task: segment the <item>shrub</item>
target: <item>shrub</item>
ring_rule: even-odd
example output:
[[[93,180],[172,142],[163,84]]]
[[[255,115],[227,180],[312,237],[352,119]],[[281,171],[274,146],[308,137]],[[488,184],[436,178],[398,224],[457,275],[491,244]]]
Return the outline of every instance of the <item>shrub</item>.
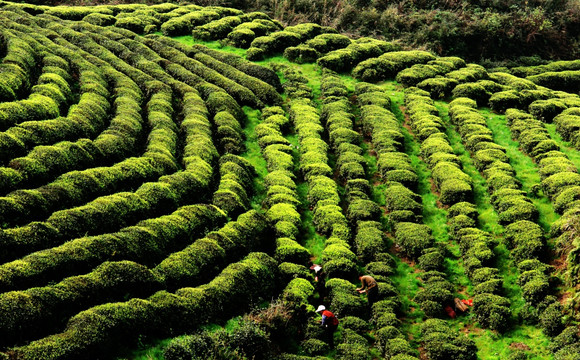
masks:
[[[329,345],[321,340],[312,338],[310,339],[304,340],[301,344],[301,346],[305,353],[309,355],[310,356],[323,355],[327,350],[328,346]]]
[[[363,81],[377,81],[384,80],[395,77],[396,74],[403,69],[412,65],[420,63],[425,63],[436,58],[431,54],[424,51],[394,51],[390,51],[378,57],[367,60],[361,62],[353,69],[352,73],[354,77]]]
[[[308,40],[305,44],[309,47],[313,49],[322,54],[325,54],[331,51],[337,50],[341,48],[345,48],[351,44],[352,40],[346,36],[339,34],[334,34],[326,33],[315,36],[313,39]]]
[[[551,198],[555,198],[564,190],[569,187],[576,186],[580,186],[580,174],[576,173],[568,172],[563,172],[561,173],[555,174],[543,180],[542,180],[541,184],[545,194]]]
[[[161,30],[165,36],[172,36],[186,35],[190,34],[194,27],[200,25],[207,23],[220,17],[218,13],[210,10],[206,11],[202,10],[203,11],[193,11],[181,16],[172,18],[161,25]]]
[[[482,84],[470,82],[457,85],[452,91],[453,97],[458,98],[464,97],[465,98],[469,98],[475,100],[479,104],[487,104],[492,94],[493,93],[488,92]]]
[[[377,346],[381,351],[384,354],[388,345],[390,340],[398,338],[404,338],[404,337],[400,330],[397,329],[397,327],[390,325],[392,326],[386,326],[379,329],[375,332]]]
[[[352,261],[346,258],[340,258],[332,259],[324,263],[324,268],[326,273],[328,277],[347,278],[354,278],[358,272],[356,264]]]
[[[386,251],[387,243],[381,228],[380,223],[370,222],[359,222],[357,232],[354,240],[356,245],[357,253],[361,260],[366,263],[372,261],[376,253],[377,254]]]
[[[438,75],[442,75],[455,68],[465,66],[465,61],[459,58],[453,57],[448,57],[444,58],[440,58],[430,61],[426,64],[416,64],[408,68],[404,69],[397,74],[396,81],[401,83],[406,86],[415,86],[420,82],[429,78],[433,78]]]
[[[296,242],[296,241],[289,238],[278,238],[276,241],[276,251],[274,257],[280,262],[289,262],[299,264],[307,264],[310,257],[309,251],[301,245]]]
[[[392,43],[365,37],[362,37],[354,41],[345,48],[329,52],[328,54],[318,59],[317,63],[318,65],[332,70],[338,72],[344,72],[348,71],[362,61],[383,54],[384,52],[396,50],[400,47]]]
[[[288,262],[282,262],[278,267],[278,271],[280,275],[281,283],[288,283],[292,280],[296,278],[300,278],[308,280],[310,282],[314,281],[314,277],[311,272],[306,266]]]
[[[528,79],[536,84],[547,87],[552,89],[570,92],[574,93],[578,90],[580,82],[580,70],[568,70],[566,71],[551,72],[551,71],[536,75],[528,76],[527,79]]]
[[[540,315],[540,324],[545,333],[549,336],[554,336],[562,331],[564,327],[562,320],[562,305],[558,302],[554,302],[547,307]]]
[[[103,26],[108,26],[112,25],[116,22],[116,18],[114,16],[106,14],[96,13],[92,13],[87,15],[83,18],[83,21],[85,21],[94,25]]]
[[[370,360],[371,356],[368,351],[368,345],[356,344],[352,344],[342,343],[337,346],[337,359],[341,359],[366,360]]]
[[[238,325],[238,326],[233,329],[232,333],[227,335],[227,345],[232,348],[237,350],[245,356],[245,357],[258,360],[271,359],[272,343],[264,329],[261,328],[258,324],[251,320],[241,320]]]
[[[378,275],[382,276],[387,277],[393,274],[394,270],[393,269],[393,265],[395,265],[391,262],[385,261],[374,261],[376,262],[371,262],[367,263],[366,268],[365,266],[367,273],[368,273],[372,275]]]
[[[502,332],[509,327],[511,314],[509,300],[498,295],[488,294],[482,294],[474,297],[473,302],[473,309],[476,315],[477,320],[482,326]]]
[[[275,223],[281,221],[287,221],[297,226],[300,222],[300,215],[294,206],[290,204],[279,203],[274,205],[266,212],[266,216],[271,223]]]
[[[317,228],[320,233],[329,234],[333,228],[337,224],[346,224],[346,220],[344,216],[340,207],[336,205],[331,204],[329,205],[317,206],[314,212],[313,221]]]
[[[387,210],[391,211],[406,210],[411,211],[416,214],[420,214],[422,211],[422,207],[421,200],[420,196],[416,194],[404,186],[397,183],[393,183],[387,187],[384,193]]]
[[[311,281],[301,278],[293,278],[284,289],[281,296],[284,300],[293,303],[297,305],[304,304],[308,304],[309,299],[313,296],[315,288],[310,282]]]
[[[284,57],[288,59],[289,61],[299,63],[299,64],[306,63],[311,63],[316,61],[320,57],[320,53],[316,50],[308,46],[301,44],[302,45],[287,47],[284,51]]]
[[[347,317],[342,317],[340,320],[340,324],[343,329],[349,329],[354,331],[358,333],[362,333],[368,330],[370,326],[369,323],[362,319],[358,317],[352,316],[345,316]]]
[[[443,320],[437,319],[427,319],[422,326],[422,333],[424,337],[425,344],[425,348],[430,358],[439,360],[448,359],[456,359],[475,360],[477,357],[477,348],[472,340],[453,331],[450,328]]]
[[[188,321],[187,328],[191,329],[200,323],[204,317],[217,318],[234,314],[247,307],[260,296],[268,297],[273,295],[276,263],[264,253],[254,253],[242,261],[226,268],[221,274],[209,283],[200,288],[182,289],[175,294],[160,292],[146,300],[140,299],[133,299],[127,302],[100,305],[80,313],[72,318],[64,332],[58,334],[60,339],[65,339],[71,346],[65,349],[54,345],[59,342],[54,335],[21,347],[17,350],[22,356],[37,357],[40,353],[43,358],[64,358],[78,356],[88,356],[88,352],[95,356],[95,351],[105,352],[104,347],[125,342],[130,338],[136,339],[136,335],[132,332],[137,327],[144,333],[171,333],[168,328],[160,329],[159,325],[167,321],[182,327],[184,322],[179,319],[196,313],[196,318],[201,320],[194,324]],[[211,308],[201,305],[205,300],[215,305],[215,309],[221,309],[222,314],[212,313]],[[259,282],[263,286],[259,289],[255,289]],[[104,323],[101,319],[108,319]],[[224,309],[236,309],[229,311]]]
[[[547,277],[540,275],[532,278],[527,281],[521,286],[522,290],[522,295],[526,301],[532,304],[536,304],[542,301],[549,293],[550,288]],[[525,273],[519,276],[521,278]]]
[[[401,222],[395,226],[395,242],[408,257],[417,258],[423,250],[431,246],[433,242],[433,239],[431,235],[431,229],[427,226],[413,223]]]
[[[509,90],[507,91],[503,91],[495,93],[491,96],[489,100],[489,107],[495,111],[502,113],[504,112],[509,108],[516,108],[520,107],[521,101],[519,96],[517,92],[513,90]]]
[[[425,254],[421,255],[418,259],[418,267],[425,271],[440,270],[443,268],[444,256],[438,249],[430,250],[432,249],[425,249]]]
[[[534,116],[540,120],[544,122],[551,123],[555,116],[559,114],[567,108],[566,104],[558,99],[550,99],[546,100],[539,100],[535,101],[529,105],[529,112]]]
[[[552,339],[550,346],[551,352],[556,352],[560,349],[564,348],[567,346],[577,343],[580,339],[578,335],[578,329],[574,326],[568,326],[559,334]]]
[[[217,355],[215,347],[215,341],[209,333],[204,331],[196,334],[185,337],[172,339],[163,352],[164,358],[168,360],[180,360],[182,359],[207,356],[211,354]]]
[[[362,199],[357,199],[352,201],[349,205],[347,212],[347,216],[350,221],[354,223],[358,223],[360,221],[364,221],[377,220],[381,214],[381,210],[378,205],[374,201]]]
[[[476,219],[478,215],[477,209],[474,204],[467,202],[458,202],[448,208],[448,218],[452,218],[460,215],[464,215],[472,219]]]
[[[424,80],[417,84],[416,86],[430,93],[431,98],[436,99],[441,99],[446,97],[450,95],[452,90],[455,88],[458,83],[457,80],[449,78],[443,77],[437,77]]]
[[[242,20],[237,16],[228,16],[212,21],[206,24],[201,25],[194,28],[192,33],[194,38],[200,39],[206,41],[221,39],[227,36],[231,31],[235,27],[241,24]]]
[[[468,201],[472,199],[472,187],[470,183],[466,181],[459,179],[449,179],[440,184],[440,199],[441,203],[446,204],[454,204],[460,202]]]
[[[555,211],[561,214],[567,210],[573,207],[580,198],[580,186],[571,186],[573,187],[568,187],[559,194],[553,201]]]

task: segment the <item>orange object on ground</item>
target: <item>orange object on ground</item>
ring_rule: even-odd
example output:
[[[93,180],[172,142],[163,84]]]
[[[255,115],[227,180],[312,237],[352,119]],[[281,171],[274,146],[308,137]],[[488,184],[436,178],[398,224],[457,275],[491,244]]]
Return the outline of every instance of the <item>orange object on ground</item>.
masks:
[[[455,311],[457,312],[458,311],[463,313],[464,312],[468,310],[470,308],[465,304],[463,303],[461,299],[457,298],[454,298]]]
[[[467,299],[469,300],[462,299],[464,300],[460,300],[465,304],[471,306],[473,306],[473,300],[471,299]]]

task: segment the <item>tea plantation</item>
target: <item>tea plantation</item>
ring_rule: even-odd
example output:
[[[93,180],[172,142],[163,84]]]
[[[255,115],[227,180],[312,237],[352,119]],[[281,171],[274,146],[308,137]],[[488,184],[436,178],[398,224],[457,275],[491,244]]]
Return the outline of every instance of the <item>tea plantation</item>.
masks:
[[[287,27],[263,13],[194,5],[107,5],[80,7],[53,7],[1,1],[0,10],[0,359],[277,359],[281,360],[332,359],[372,360],[580,359],[580,100],[580,60],[558,61],[544,65],[494,69],[368,37],[355,39],[311,22]],[[323,303],[340,321],[332,346],[315,309]],[[378,301],[369,306],[367,295],[357,293],[360,275],[372,275],[379,285]],[[463,313],[454,304],[462,300],[470,304]],[[323,275],[311,271],[312,264],[322,265]]]

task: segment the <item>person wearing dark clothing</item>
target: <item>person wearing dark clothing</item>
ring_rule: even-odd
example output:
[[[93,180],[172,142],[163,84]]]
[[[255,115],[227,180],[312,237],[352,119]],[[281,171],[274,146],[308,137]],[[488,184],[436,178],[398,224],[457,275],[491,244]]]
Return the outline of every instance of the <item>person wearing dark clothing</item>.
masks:
[[[361,282],[361,287],[356,289],[360,293],[367,293],[368,302],[371,309],[373,305],[378,299],[378,285],[375,279],[368,275],[360,276],[359,279]]]
[[[338,326],[339,322],[335,315],[331,312],[327,310],[324,305],[320,305],[316,311],[317,313],[320,312],[322,316],[321,324],[325,331],[326,337],[330,347],[332,350],[334,347],[334,333]]]
[[[325,273],[320,265],[315,264],[309,268],[315,272],[315,283],[316,281],[315,287],[318,292],[321,300],[325,297],[325,283],[326,273]]]

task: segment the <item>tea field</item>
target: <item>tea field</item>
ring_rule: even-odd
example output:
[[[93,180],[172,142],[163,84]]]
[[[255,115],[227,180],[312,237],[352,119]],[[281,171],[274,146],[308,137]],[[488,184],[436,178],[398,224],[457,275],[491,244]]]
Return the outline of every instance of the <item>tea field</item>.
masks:
[[[459,359],[580,359],[580,173],[580,60],[558,61],[544,65],[488,69],[456,57],[438,57],[427,51],[405,48],[400,44],[366,37],[355,39],[311,22],[287,27],[263,13],[194,5],[109,5],[72,7],[0,2],[0,359],[272,359],[287,360],[356,359],[428,360]],[[332,346],[315,309],[323,303],[340,321]],[[372,275],[378,283],[378,301],[369,306],[367,295],[357,293],[360,275]],[[325,276],[316,279],[312,264],[321,264]],[[465,313],[458,310],[454,300],[470,303]]]

